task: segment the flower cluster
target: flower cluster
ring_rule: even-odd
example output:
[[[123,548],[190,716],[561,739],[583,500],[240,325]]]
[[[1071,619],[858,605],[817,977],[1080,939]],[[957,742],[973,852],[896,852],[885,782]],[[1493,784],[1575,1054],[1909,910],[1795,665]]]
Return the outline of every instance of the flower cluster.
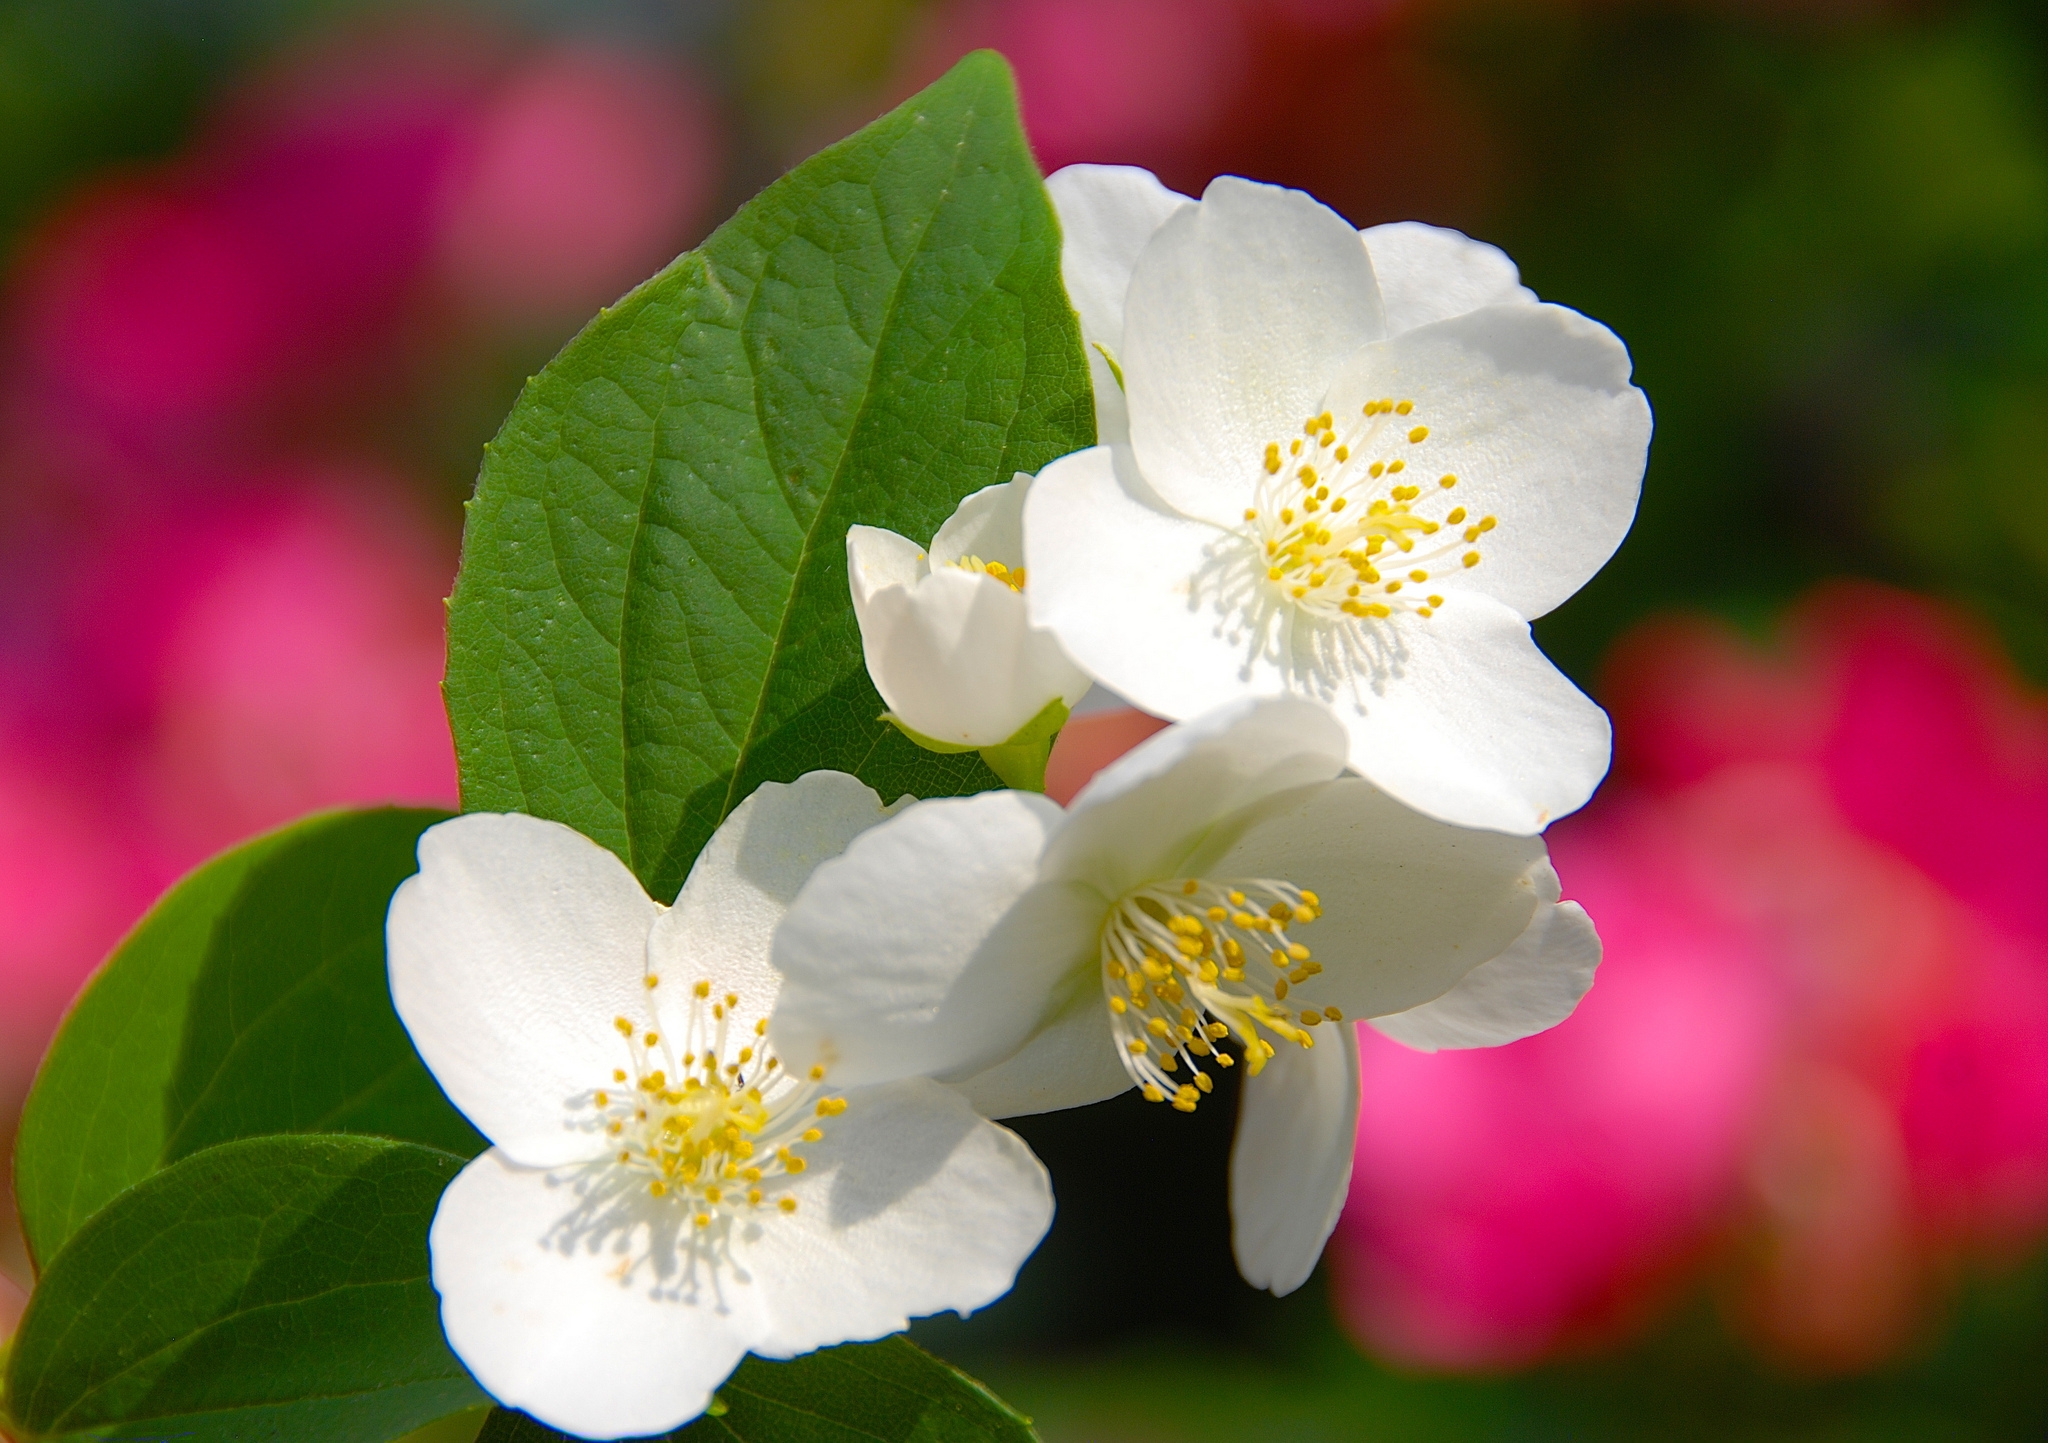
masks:
[[[649,898],[612,854],[564,827],[519,816],[468,815],[431,830],[389,916],[392,993],[429,1066],[493,1146],[449,1189],[433,1232],[434,1274],[451,1343],[492,1394],[562,1428],[604,1438],[655,1432],[694,1417],[744,1352],[779,1358],[1001,1296],[1052,1217],[1045,1170],[996,1119],[1093,1103],[1130,1089],[1182,1113],[1241,1088],[1229,1185],[1239,1270],[1255,1286],[1286,1294],[1308,1278],[1345,1202],[1359,1117],[1359,1022],[1419,1049],[1497,1045],[1555,1025],[1590,987],[1601,947],[1585,911],[1563,899],[1539,831],[1585,801],[1607,766],[1606,718],[1534,650],[1527,622],[1578,588],[1616,546],[1633,512],[1650,422],[1619,342],[1599,325],[1530,296],[1498,250],[1413,224],[1358,232],[1306,195],[1225,177],[1196,203],[1131,170],[1077,166],[1049,183],[1065,234],[1062,270],[1092,358],[1100,445],[969,497],[927,545],[864,525],[846,535],[850,590],[870,675],[898,728],[934,750],[978,750],[1014,789],[893,805],[839,772],[761,786],[717,830],[670,909]],[[1093,684],[1174,722],[1099,774],[1064,807],[1040,794],[1051,735]]]

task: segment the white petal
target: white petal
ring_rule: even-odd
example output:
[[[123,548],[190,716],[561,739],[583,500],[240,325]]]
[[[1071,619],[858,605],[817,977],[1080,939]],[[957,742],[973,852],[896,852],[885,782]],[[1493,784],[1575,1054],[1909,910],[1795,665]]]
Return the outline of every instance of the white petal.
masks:
[[[1002,1118],[1037,1114],[1088,1105],[1120,1094],[1134,1085],[1117,1054],[1117,1045],[1110,1028],[1105,996],[1093,971],[1076,975],[1070,1000],[1015,1053],[993,1066],[953,1085],[983,1117]]]
[[[1022,513],[1033,479],[1028,473],[1017,473],[1011,481],[984,487],[965,498],[932,539],[931,553],[936,565],[950,565],[971,554],[1015,568],[1024,566]]]
[[[1195,202],[1166,188],[1147,170],[1125,166],[1071,165],[1056,172],[1045,182],[1062,228],[1061,270],[1068,296],[1079,317],[1089,355],[1100,443],[1127,441],[1129,424],[1122,389],[1098,345],[1121,360],[1126,292],[1140,251],[1170,214]]]
[[[1543,615],[1581,587],[1616,550],[1635,514],[1651,431],[1649,402],[1631,382],[1628,352],[1607,328],[1561,306],[1518,304],[1491,307],[1416,329],[1359,352],[1326,399],[1331,411],[1352,416],[1367,398],[1391,396],[1414,400],[1413,422],[1429,427],[1425,442],[1401,448],[1427,489],[1444,473],[1458,477],[1454,499],[1474,516],[1497,515],[1499,525],[1475,546],[1485,560],[1470,572],[1446,566],[1437,578],[1442,587],[1484,590],[1529,619]]]
[[[1098,682],[1153,715],[1180,719],[1200,714],[1237,697],[1279,694],[1285,687],[1278,671],[1266,665],[1247,671],[1246,647],[1230,637],[1220,617],[1196,601],[1196,581],[1210,564],[1210,549],[1230,543],[1217,527],[1180,516],[1147,497],[1129,449],[1103,446],[1062,457],[1041,471],[1025,511],[1027,599],[1034,623],[1052,632],[1075,663]]]
[[[849,528],[847,538],[850,587],[858,615],[864,615],[864,610],[874,595],[890,587],[909,586],[929,570],[925,553],[913,542],[895,533],[876,527],[855,525]]]
[[[753,1237],[735,1243],[735,1258],[765,1298],[770,1327],[751,1346],[762,1357],[785,1358],[839,1342],[880,1337],[903,1329],[911,1318],[951,1309],[964,1315],[1002,1296],[1051,1223],[1054,1202],[1045,1169],[1016,1135],[977,1116],[960,1097],[935,1083],[914,1079],[848,1093],[848,1112],[823,1124],[825,1139],[802,1149],[811,1165],[788,1191],[800,1204],[794,1213],[761,1217]]]
[[[1174,509],[1220,524],[1235,524],[1269,443],[1298,436],[1344,362],[1359,346],[1385,336],[1384,318],[1369,258],[1350,224],[1302,192],[1226,177],[1211,182],[1199,206],[1178,211],[1165,221],[1139,258],[1128,293],[1122,356],[1133,446],[1146,483]]]
[[[1193,876],[1198,857],[1234,834],[1227,819],[1263,800],[1333,778],[1342,768],[1346,737],[1325,708],[1293,697],[1236,702],[1154,735],[1096,774],[1070,804],[1067,822],[1045,851],[1044,875],[1088,883],[1112,899],[1143,883]]]
[[[744,1290],[679,1296],[673,1254],[643,1220],[679,1216],[675,1207],[635,1209],[622,1199],[624,1228],[579,1222],[580,1201],[572,1181],[519,1165],[493,1149],[471,1162],[443,1194],[429,1236],[433,1279],[449,1344],[484,1389],[500,1402],[570,1434],[595,1439],[636,1438],[664,1433],[700,1414],[755,1338],[769,1329],[758,1295]]]
[[[1383,663],[1381,674],[1334,704],[1337,716],[1351,732],[1350,765],[1409,806],[1450,823],[1531,835],[1584,804],[1608,769],[1612,734],[1605,714],[1542,655],[1522,618],[1490,597],[1460,592],[1431,617],[1401,616],[1386,631],[1396,648]]]
[[[1005,743],[1055,699],[1077,700],[1087,691],[1088,678],[1067,656],[1052,633],[1031,627],[1025,596],[990,576],[943,565],[909,587],[892,587],[872,595],[862,613],[863,646],[870,677],[894,714],[915,731],[939,741],[972,748]]]
[[[1201,875],[1220,880],[1265,878],[1288,881],[1319,894],[1321,917],[1292,937],[1310,949],[1324,971],[1299,989],[1296,998],[1306,1008],[1334,1003],[1354,1019],[1405,1010],[1443,995],[1474,968],[1506,951],[1527,926],[1539,901],[1544,848],[1541,840],[1448,826],[1405,808],[1361,779],[1348,777],[1281,798],[1259,811],[1227,851],[1193,859]]]
[[[1589,917],[1577,903],[1542,902],[1522,935],[1505,953],[1473,970],[1449,992],[1418,1008],[1368,1020],[1379,1032],[1420,1051],[1502,1045],[1544,1031],[1569,1017],[1592,984],[1601,958],[1601,942]]]
[[[1389,335],[1398,335],[1421,325],[1457,316],[1489,305],[1534,303],[1538,297],[1520,283],[1516,265],[1502,250],[1451,229],[1410,221],[1374,226],[1361,231],[1381,293]]]
[[[647,938],[661,910],[614,854],[562,824],[522,815],[474,813],[429,828],[419,840],[420,872],[397,888],[387,918],[388,968],[394,1006],[425,1061],[448,1096],[485,1135],[519,1162],[544,1166],[588,1157],[603,1145],[575,1122],[569,1103],[605,1081],[626,1056],[612,1022],[621,1015],[639,1024],[649,1016],[644,979]]]
[[[737,995],[741,1001],[730,1010],[731,1026],[742,1036],[772,1011],[782,981],[770,961],[772,933],[805,881],[821,862],[842,852],[855,836],[884,820],[892,812],[872,789],[849,774],[816,770],[789,784],[763,782],[717,829],[694,863],[675,905],[655,923],[648,941],[647,968],[660,982],[651,995],[661,1032],[682,1037],[689,1017],[693,983],[708,979],[716,996]]]
[[[1308,1279],[1341,1212],[1352,1170],[1360,1089],[1357,1038],[1349,1024],[1316,1029],[1317,1044],[1307,1051],[1285,1043],[1256,1078],[1245,1078],[1230,1168],[1233,1249],[1242,1276],[1254,1286],[1285,1296]]]
[[[1047,1015],[1070,973],[1091,962],[1107,901],[1080,888],[1038,886],[1040,854],[1063,818],[1057,805],[1036,794],[993,791],[968,798],[923,801],[856,838],[843,855],[818,867],[775,933],[773,957],[786,980],[769,1039],[786,1064],[799,1070],[823,1061],[836,1085],[855,1086],[911,1076],[958,1077],[979,1071],[1013,1052]]]

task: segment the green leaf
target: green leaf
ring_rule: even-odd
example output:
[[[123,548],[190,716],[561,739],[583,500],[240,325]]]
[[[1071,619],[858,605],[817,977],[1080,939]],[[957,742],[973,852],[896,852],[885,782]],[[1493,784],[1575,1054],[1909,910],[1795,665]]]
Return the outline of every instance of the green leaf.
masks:
[[[229,1139],[279,1133],[373,1132],[472,1156],[485,1144],[445,1099],[416,1054],[390,1003],[384,962],[383,918],[395,885],[416,870],[415,840],[445,812],[382,809],[318,816],[258,839],[210,861],[176,885],[122,942],[73,1008],[47,1054],[23,1113],[16,1158],[16,1192],[32,1253],[45,1261],[108,1200],[173,1161]]]
[[[365,1137],[262,1137],[210,1147],[147,1179],[92,1217],[50,1262],[24,1315],[6,1373],[8,1409],[21,1428],[41,1437],[188,1438],[214,1443],[380,1443],[484,1400],[443,1339],[425,1237],[441,1192],[463,1166],[455,1156],[415,1145]]]
[[[978,1383],[899,1336],[870,1344],[849,1344],[778,1364],[748,1357],[717,1394],[724,1413],[701,1418],[665,1437],[684,1443],[1033,1443],[1037,1436],[1028,1419],[1017,1414]],[[501,1409],[493,1413],[475,1443],[560,1443],[567,1437],[519,1413]]]
[[[709,239],[601,315],[528,386],[487,454],[471,509],[450,620],[449,696],[467,808],[524,811],[566,822],[617,852],[658,899],[672,897],[704,839],[757,784],[827,767],[853,772],[888,797],[980,791],[998,782],[975,757],[931,755],[894,732],[866,675],[846,577],[845,530],[856,521],[927,539],[966,494],[1093,443],[1092,401],[1077,324],[1060,282],[1057,224],[1019,124],[1013,82],[1000,57],[972,54],[928,90],[778,180]]]

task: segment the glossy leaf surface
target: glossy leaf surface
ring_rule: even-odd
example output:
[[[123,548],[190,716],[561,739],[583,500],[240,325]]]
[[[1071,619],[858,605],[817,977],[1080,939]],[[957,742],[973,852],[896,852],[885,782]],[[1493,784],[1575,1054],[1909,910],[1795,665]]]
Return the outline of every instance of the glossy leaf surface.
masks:
[[[7,1400],[14,1419],[38,1437],[200,1438],[210,1443],[379,1443],[482,1401],[482,1395],[443,1341],[425,1237],[441,1192],[463,1164],[453,1155],[410,1144],[353,1136],[253,1138],[207,1149],[154,1174],[101,1210],[73,1236],[40,1278],[7,1363]]]
[[[16,1161],[17,1193],[33,1255],[46,1262],[98,1207],[167,1164],[225,1140],[278,1133],[357,1132],[396,1137],[471,1156],[485,1145],[434,1084],[392,1009],[385,975],[383,922],[390,894],[415,869],[418,833],[447,814],[436,811],[382,809],[318,815],[221,855],[179,882],[125,939],[73,1007],[43,1063],[23,1116]]]
[[[1018,120],[1013,83],[1001,58],[981,52],[896,110],[780,178],[705,242],[599,316],[528,386],[487,455],[471,507],[451,617],[447,690],[468,809],[525,811],[563,821],[615,850],[659,900],[671,899],[709,832],[756,785],[824,767],[852,771],[887,797],[983,790],[1001,785],[977,758],[927,753],[894,731],[866,674],[847,584],[846,528],[864,522],[925,541],[965,495],[1093,442],[1092,404],[1077,325],[1059,277],[1057,225]]]

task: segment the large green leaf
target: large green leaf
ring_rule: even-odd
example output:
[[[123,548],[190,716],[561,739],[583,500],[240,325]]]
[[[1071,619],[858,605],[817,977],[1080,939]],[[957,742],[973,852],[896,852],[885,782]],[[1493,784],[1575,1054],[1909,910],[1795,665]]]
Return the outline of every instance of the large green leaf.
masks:
[[[901,107],[783,176],[710,238],[593,321],[527,388],[488,452],[471,507],[451,614],[447,689],[468,808],[525,811],[567,822],[617,852],[657,898],[671,897],[708,833],[756,784],[827,766],[852,771],[888,796],[980,790],[1000,784],[975,757],[925,753],[880,720],[884,707],[866,677],[846,579],[845,530],[856,521],[927,539],[963,496],[1093,442],[1092,402],[1078,328],[1059,278],[1057,225],[1018,121],[1013,83],[1000,57],[981,52]]]
[[[873,1344],[853,1344],[817,1352],[783,1364],[747,1358],[717,1394],[723,1413],[701,1418],[666,1437],[681,1443],[1032,1443],[1037,1438],[1029,1423],[973,1380],[898,1336]],[[564,1443],[566,1436],[513,1411],[499,1410],[493,1413],[475,1443]]]
[[[390,1003],[384,963],[383,919],[393,888],[416,869],[416,839],[443,812],[383,809],[317,816],[214,858],[174,887],[120,945],[69,1014],[43,1063],[22,1117],[15,1180],[24,1226],[35,1257],[46,1260],[113,1196],[173,1161],[228,1139],[276,1133],[351,1132],[390,1135],[470,1156],[485,1145],[442,1095],[413,1048]]]
[[[25,1431],[43,1437],[188,1438],[214,1443],[378,1443],[479,1403],[484,1397],[443,1342],[425,1237],[441,1192],[461,1168],[460,1158],[411,1144],[339,1135],[253,1138],[206,1149],[143,1181],[91,1218],[50,1262],[23,1317],[6,1371],[8,1411]]]

